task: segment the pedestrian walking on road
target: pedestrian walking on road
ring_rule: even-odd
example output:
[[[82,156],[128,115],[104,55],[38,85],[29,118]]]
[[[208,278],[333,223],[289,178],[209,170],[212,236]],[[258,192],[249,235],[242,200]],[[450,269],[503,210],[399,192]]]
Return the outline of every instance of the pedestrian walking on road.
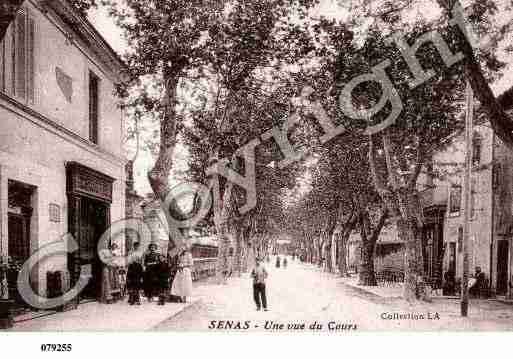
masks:
[[[192,295],[192,278],[191,269],[193,265],[193,259],[189,247],[188,247],[182,251],[179,257],[178,264],[178,270],[174,279],[171,292],[173,295],[178,296],[182,299],[182,302],[186,302],[187,298]]]
[[[252,270],[251,275],[253,279],[253,295],[257,308],[258,312],[263,306],[264,311],[267,311],[266,285],[265,282],[268,274],[260,259],[256,259],[256,267]]]
[[[276,261],[276,268],[280,268],[280,262],[281,260],[279,256],[277,256]]]
[[[288,258],[284,257],[283,262],[283,268],[286,268],[287,266],[287,259]]]

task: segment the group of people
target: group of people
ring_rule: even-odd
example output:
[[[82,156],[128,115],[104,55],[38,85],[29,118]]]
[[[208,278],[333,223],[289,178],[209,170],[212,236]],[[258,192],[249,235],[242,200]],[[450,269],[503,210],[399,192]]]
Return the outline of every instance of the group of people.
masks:
[[[281,260],[280,256],[277,256],[276,259],[276,268],[280,268],[281,266]],[[284,257],[282,262],[283,266],[283,268],[286,268],[287,266],[287,259],[288,258]]]
[[[131,305],[141,305],[140,293],[142,290],[149,303],[158,296],[158,305],[164,305],[167,299],[175,299],[180,302],[186,302],[188,297],[192,295],[192,278],[191,269],[193,265],[192,255],[189,248],[185,248],[180,252],[173,256],[165,256],[157,252],[158,247],[155,243],[151,243],[145,253],[141,255],[139,251],[139,243],[135,242],[132,253],[131,253],[127,270],[126,283],[129,298],[127,302]]]

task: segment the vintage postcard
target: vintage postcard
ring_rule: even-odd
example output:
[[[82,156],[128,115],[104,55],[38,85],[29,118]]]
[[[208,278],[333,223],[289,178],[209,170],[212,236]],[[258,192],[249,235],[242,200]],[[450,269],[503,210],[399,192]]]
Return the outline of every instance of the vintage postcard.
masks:
[[[318,333],[345,335],[361,332],[509,331],[513,329],[513,2],[507,0],[0,0],[0,337],[22,332],[95,332]],[[72,343],[40,343],[40,352],[72,352]]]

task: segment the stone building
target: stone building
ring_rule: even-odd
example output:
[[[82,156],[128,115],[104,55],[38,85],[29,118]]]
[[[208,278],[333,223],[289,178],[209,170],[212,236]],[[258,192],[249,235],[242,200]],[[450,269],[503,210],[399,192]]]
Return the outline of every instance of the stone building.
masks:
[[[478,115],[474,123],[471,187],[471,213],[469,255],[471,276],[478,265],[484,271],[492,295],[512,297],[513,260],[513,150],[505,145],[494,133],[486,116],[477,111]],[[463,267],[463,194],[462,196],[465,151],[463,134],[453,136],[445,149],[435,154],[429,168],[425,168],[418,181],[418,186],[424,217],[424,225],[422,231],[422,244],[424,264],[424,273],[434,288],[441,288],[445,272],[453,272],[456,280],[461,280]],[[376,246],[375,262],[376,272],[382,267],[402,267],[398,258],[404,257],[403,249],[394,230],[382,230]],[[359,261],[360,242],[359,234],[355,232],[351,235],[348,245],[348,264],[355,270]],[[500,95],[499,102],[513,116],[513,88]]]
[[[493,132],[487,118],[480,114],[475,121],[473,137],[472,171],[471,180],[471,211],[469,254],[470,268],[473,275],[475,267],[480,267],[486,276],[492,295],[511,295],[509,280],[513,274],[512,269],[513,252],[512,247],[513,225],[512,209],[513,205],[513,151],[504,144]],[[433,166],[442,176],[420,179],[426,221],[423,244],[426,273],[440,281],[444,272],[455,272],[456,281],[462,277],[464,207],[462,190],[463,186],[464,142],[462,135],[454,137],[448,148],[436,154],[433,159]],[[513,110],[513,89],[500,96],[506,110]]]
[[[60,271],[74,284],[81,274],[93,276],[80,297],[97,298],[100,268],[96,247],[99,237],[112,222],[122,219],[125,214],[125,163],[122,140],[123,128],[123,115],[115,95],[115,85],[122,81],[123,63],[112,49],[88,21],[75,10],[67,0],[54,0],[48,1],[26,0],[0,43],[0,251],[4,263],[8,258],[21,264],[50,242],[61,241],[63,252],[67,249],[61,239],[69,232],[78,243],[78,250],[70,254],[57,254],[41,260],[32,271],[31,284],[42,295],[47,295],[47,272]],[[15,289],[9,288],[9,296],[16,295]]]

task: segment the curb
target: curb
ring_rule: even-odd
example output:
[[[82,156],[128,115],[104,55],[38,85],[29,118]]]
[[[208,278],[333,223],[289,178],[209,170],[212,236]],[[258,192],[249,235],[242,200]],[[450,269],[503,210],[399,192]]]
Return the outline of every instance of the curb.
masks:
[[[389,300],[402,299],[400,296],[385,296],[375,293],[374,292],[369,290],[364,287],[355,285],[344,281],[341,281],[340,283],[354,290],[364,294],[373,296],[376,298]]]
[[[175,317],[183,312],[187,309],[200,302],[201,302],[201,298],[199,298],[195,300],[190,302],[186,302],[186,305],[175,313],[168,317],[163,319],[157,323],[148,328],[142,329],[145,330],[151,330],[159,326],[163,323]]]
[[[508,305],[513,305],[513,300],[509,299],[495,299],[495,301]]]
[[[344,285],[349,287],[355,290],[378,297],[382,299],[402,299],[402,297],[400,296],[384,296],[376,293],[365,288],[366,287],[359,286],[342,281],[341,283]],[[433,300],[439,300],[437,299],[446,300],[454,300],[454,299],[458,300],[461,298],[457,296],[434,296],[430,298]],[[503,303],[513,305],[513,300],[508,301],[506,300],[496,300],[503,302]]]

